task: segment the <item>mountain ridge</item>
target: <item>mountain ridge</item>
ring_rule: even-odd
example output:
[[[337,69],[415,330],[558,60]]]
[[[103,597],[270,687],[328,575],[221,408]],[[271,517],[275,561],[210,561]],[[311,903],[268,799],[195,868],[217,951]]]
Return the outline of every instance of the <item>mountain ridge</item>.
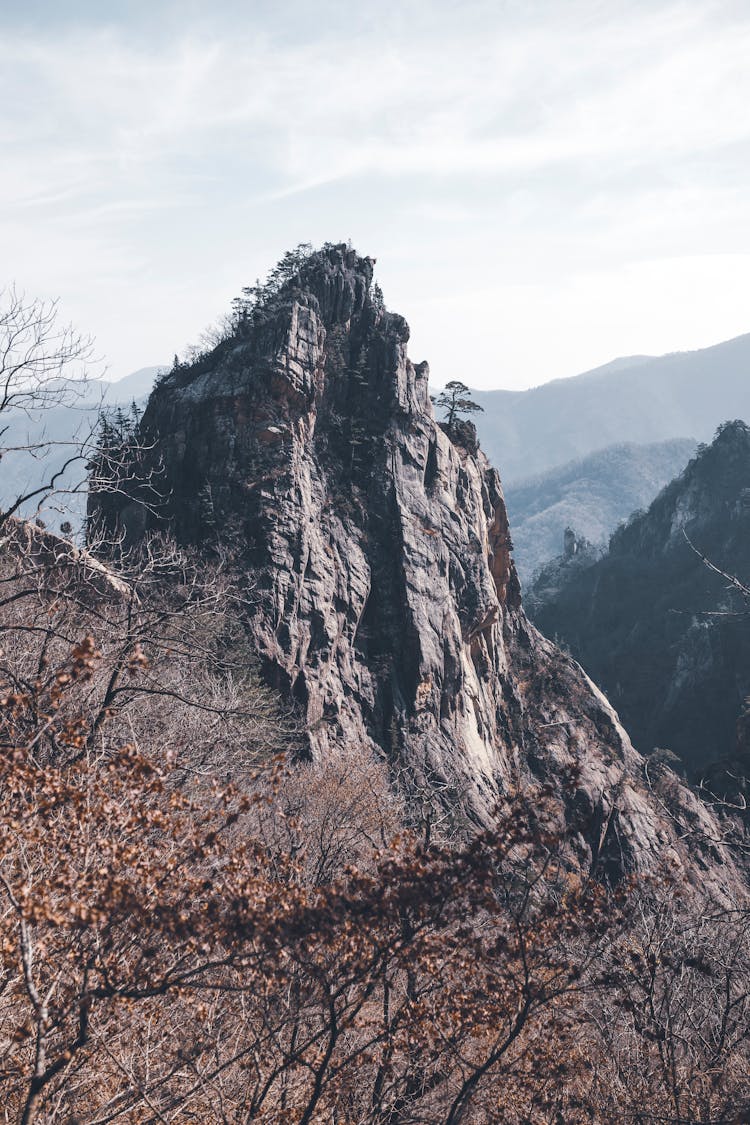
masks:
[[[636,745],[646,753],[660,746],[676,753],[690,770],[700,772],[718,760],[731,758],[737,750],[737,724],[750,689],[750,639],[747,628],[747,606],[726,580],[706,566],[701,556],[747,584],[750,553],[750,428],[739,420],[721,426],[711,446],[701,447],[680,475],[662,490],[646,512],[637,513],[611,536],[608,553],[588,567],[547,569],[530,590],[529,609],[539,626],[565,643],[602,688],[609,693]]]
[[[699,441],[710,440],[716,427],[728,417],[750,417],[750,333],[696,351],[671,353],[660,357],[639,357],[639,362],[614,371],[611,364],[568,378],[557,379],[526,391],[474,391],[474,397],[485,413],[478,415],[477,428],[484,448],[492,462],[502,464],[506,485],[623,441],[646,443],[693,436]]]
[[[409,360],[407,321],[386,309],[372,282],[372,261],[339,244],[290,264],[282,284],[243,312],[229,337],[194,363],[176,367],[154,390],[140,425],[142,478],[163,464],[162,502],[152,491],[110,492],[91,499],[93,524],[129,541],[163,528],[183,541],[231,552],[253,592],[249,629],[268,678],[296,700],[304,716],[310,754],[322,759],[349,745],[373,753],[433,792],[446,792],[474,823],[486,823],[501,795],[520,784],[547,783],[557,795],[562,816],[580,826],[575,843],[577,866],[615,876],[630,868],[650,869],[670,858],[690,876],[694,864],[646,783],[642,765],[611,706],[572,660],[537,632],[526,619],[510,550],[508,520],[498,475],[477,447],[473,426],[464,422],[448,429],[435,422],[428,393],[428,367]],[[679,790],[680,812],[711,834],[710,816],[687,790]],[[572,771],[578,777],[573,795],[564,780]]]
[[[511,522],[515,561],[524,586],[532,579],[536,571],[559,553],[566,529],[570,528],[579,536],[604,549],[617,526],[635,510],[648,506],[660,490],[678,474],[695,450],[697,442],[689,438],[646,444],[628,442],[618,443],[504,488]]]

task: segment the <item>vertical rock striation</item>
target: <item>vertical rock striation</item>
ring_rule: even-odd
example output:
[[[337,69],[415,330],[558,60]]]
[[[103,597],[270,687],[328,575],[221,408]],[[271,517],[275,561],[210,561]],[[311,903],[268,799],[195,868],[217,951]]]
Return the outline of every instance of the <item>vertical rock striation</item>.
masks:
[[[168,497],[160,513],[180,540],[200,544],[220,535],[235,542],[239,563],[252,578],[255,592],[252,632],[267,673],[305,709],[311,754],[332,754],[344,743],[371,748],[452,789],[476,822],[487,820],[500,792],[533,776],[557,786],[571,765],[581,771],[575,794],[564,798],[588,826],[578,842],[582,864],[647,867],[657,855],[681,858],[674,830],[640,780],[642,765],[608,703],[576,664],[535,631],[523,614],[500,479],[477,447],[473,426],[460,422],[448,434],[432,415],[426,363],[413,365],[407,354],[409,331],[405,320],[385,309],[373,282],[373,262],[342,246],[328,247],[306,259],[280,289],[242,318],[233,336],[190,367],[177,367],[154,391],[143,419],[143,430],[164,468]],[[132,502],[103,498],[98,517],[135,535],[156,518]],[[701,806],[685,797],[695,827],[709,821]]]

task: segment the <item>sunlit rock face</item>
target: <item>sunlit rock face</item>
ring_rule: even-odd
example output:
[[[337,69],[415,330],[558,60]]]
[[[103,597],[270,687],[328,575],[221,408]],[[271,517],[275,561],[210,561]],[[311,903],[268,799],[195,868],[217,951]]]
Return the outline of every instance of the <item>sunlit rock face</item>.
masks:
[[[153,393],[141,426],[152,464],[163,465],[161,507],[142,518],[134,503],[109,499],[98,515],[134,534],[165,521],[184,543],[229,543],[234,562],[252,582],[252,635],[268,676],[298,702],[305,715],[311,755],[331,755],[345,745],[374,749],[397,767],[402,764],[460,804],[472,821],[488,822],[500,793],[534,778],[552,783],[562,810],[582,824],[574,849],[581,865],[614,871],[651,865],[658,858],[684,859],[674,827],[642,783],[642,765],[612,709],[573,660],[536,632],[523,613],[499,475],[478,449],[473,426],[460,422],[448,433],[433,416],[426,363],[414,364],[407,355],[408,327],[403,318],[386,310],[373,283],[373,262],[342,245],[314,253],[210,355],[169,375]],[[571,792],[560,783],[572,766],[581,772]],[[704,811],[685,794],[691,817],[700,821]]]

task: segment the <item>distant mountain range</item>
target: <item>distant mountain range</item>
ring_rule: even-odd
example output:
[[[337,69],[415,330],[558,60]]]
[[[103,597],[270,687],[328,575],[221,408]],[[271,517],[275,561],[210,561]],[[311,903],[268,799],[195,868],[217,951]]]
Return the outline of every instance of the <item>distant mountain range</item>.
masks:
[[[149,395],[156,378],[160,372],[167,370],[166,366],[152,366],[142,368],[116,381],[103,381],[99,383],[92,383],[92,386],[101,386],[107,402],[113,404],[127,403],[140,400]]]
[[[638,355],[616,359],[596,370],[521,392],[499,390],[473,393],[484,412],[475,416],[481,444],[493,465],[499,469],[505,486],[518,567],[523,580],[561,550],[561,536],[567,525],[596,544],[605,541],[616,525],[634,509],[645,506],[686,461],[696,441],[709,441],[719,423],[729,418],[750,418],[750,334],[698,351],[655,357]],[[66,440],[91,423],[102,404],[112,406],[145,400],[161,367],[146,367],[117,382],[91,382],[84,398],[73,410],[60,409],[47,412],[42,420],[11,416],[5,445],[20,445],[43,428],[48,438]],[[0,505],[22,482],[44,478],[59,451],[51,450],[43,465],[20,455],[5,457],[0,482]]]
[[[523,392],[502,390],[473,392],[484,413],[475,416],[482,448],[500,472],[506,486],[622,442],[649,443],[692,437],[699,441],[710,441],[718,425],[729,418],[750,418],[750,333],[705,349],[657,357],[641,356],[624,357],[576,377],[557,380]]]
[[[48,482],[53,474],[61,470],[82,442],[90,446],[90,437],[101,411],[120,406],[127,407],[134,401],[143,407],[157,376],[164,367],[145,367],[115,382],[91,380],[82,385],[71,384],[70,403],[29,413],[11,409],[2,416],[2,454],[2,472],[0,476],[0,507],[7,508],[16,498]],[[78,459],[58,480],[58,494],[45,500],[38,513],[49,527],[56,530],[65,520],[79,525],[85,512],[86,496],[75,491],[86,477],[85,460]],[[19,514],[28,517],[37,514],[38,497],[21,507]],[[33,453],[27,451],[30,446],[37,446]]]
[[[516,565],[524,587],[536,570],[562,551],[564,530],[570,528],[594,545],[604,548],[616,527],[636,509],[647,507],[661,489],[678,474],[695,451],[697,443],[691,439],[677,439],[649,444],[625,443],[614,445],[519,483],[512,483],[504,489],[510,520]]]
[[[530,589],[526,609],[546,635],[566,645],[615,705],[636,747],[647,754],[657,747],[676,753],[690,771],[699,775],[719,759],[730,760],[738,753],[738,723],[750,691],[750,602],[724,577],[704,563],[696,550],[724,572],[750,584],[750,428],[738,421],[723,425],[711,446],[701,448],[683,472],[657,496],[647,512],[634,516],[612,536],[608,552],[599,561],[564,557],[547,566]]]

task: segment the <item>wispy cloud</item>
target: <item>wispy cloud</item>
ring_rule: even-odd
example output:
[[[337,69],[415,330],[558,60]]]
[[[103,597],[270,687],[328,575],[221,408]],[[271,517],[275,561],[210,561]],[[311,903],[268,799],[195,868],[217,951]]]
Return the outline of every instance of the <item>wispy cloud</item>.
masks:
[[[322,5],[314,22],[303,5],[257,6],[249,19],[243,5],[179,7],[150,34],[147,14],[127,25],[98,22],[90,9],[66,6],[66,22],[22,27],[0,26],[0,144],[0,245],[4,262],[30,286],[73,295],[77,312],[105,341],[117,364],[157,362],[201,327],[186,323],[202,298],[207,319],[241,268],[260,268],[300,235],[367,237],[372,252],[398,248],[391,280],[400,297],[413,284],[426,317],[419,341],[431,330],[427,310],[449,278],[460,291],[471,278],[483,293],[500,272],[503,290],[526,300],[532,274],[535,301],[584,269],[605,278],[635,262],[750,249],[745,206],[750,152],[750,13],[743,3],[552,2],[455,4],[435,1],[359,7]],[[142,288],[133,306],[141,317],[150,291],[155,317],[140,326],[143,352],[135,355],[132,328],[118,329],[101,293],[101,280],[119,273]],[[520,356],[524,317],[506,326],[509,353]],[[186,268],[194,272],[194,294],[185,302],[181,288]],[[179,291],[179,309],[165,309],[162,302]],[[482,360],[483,382],[499,381]],[[585,309],[580,310],[577,332],[585,330]]]

